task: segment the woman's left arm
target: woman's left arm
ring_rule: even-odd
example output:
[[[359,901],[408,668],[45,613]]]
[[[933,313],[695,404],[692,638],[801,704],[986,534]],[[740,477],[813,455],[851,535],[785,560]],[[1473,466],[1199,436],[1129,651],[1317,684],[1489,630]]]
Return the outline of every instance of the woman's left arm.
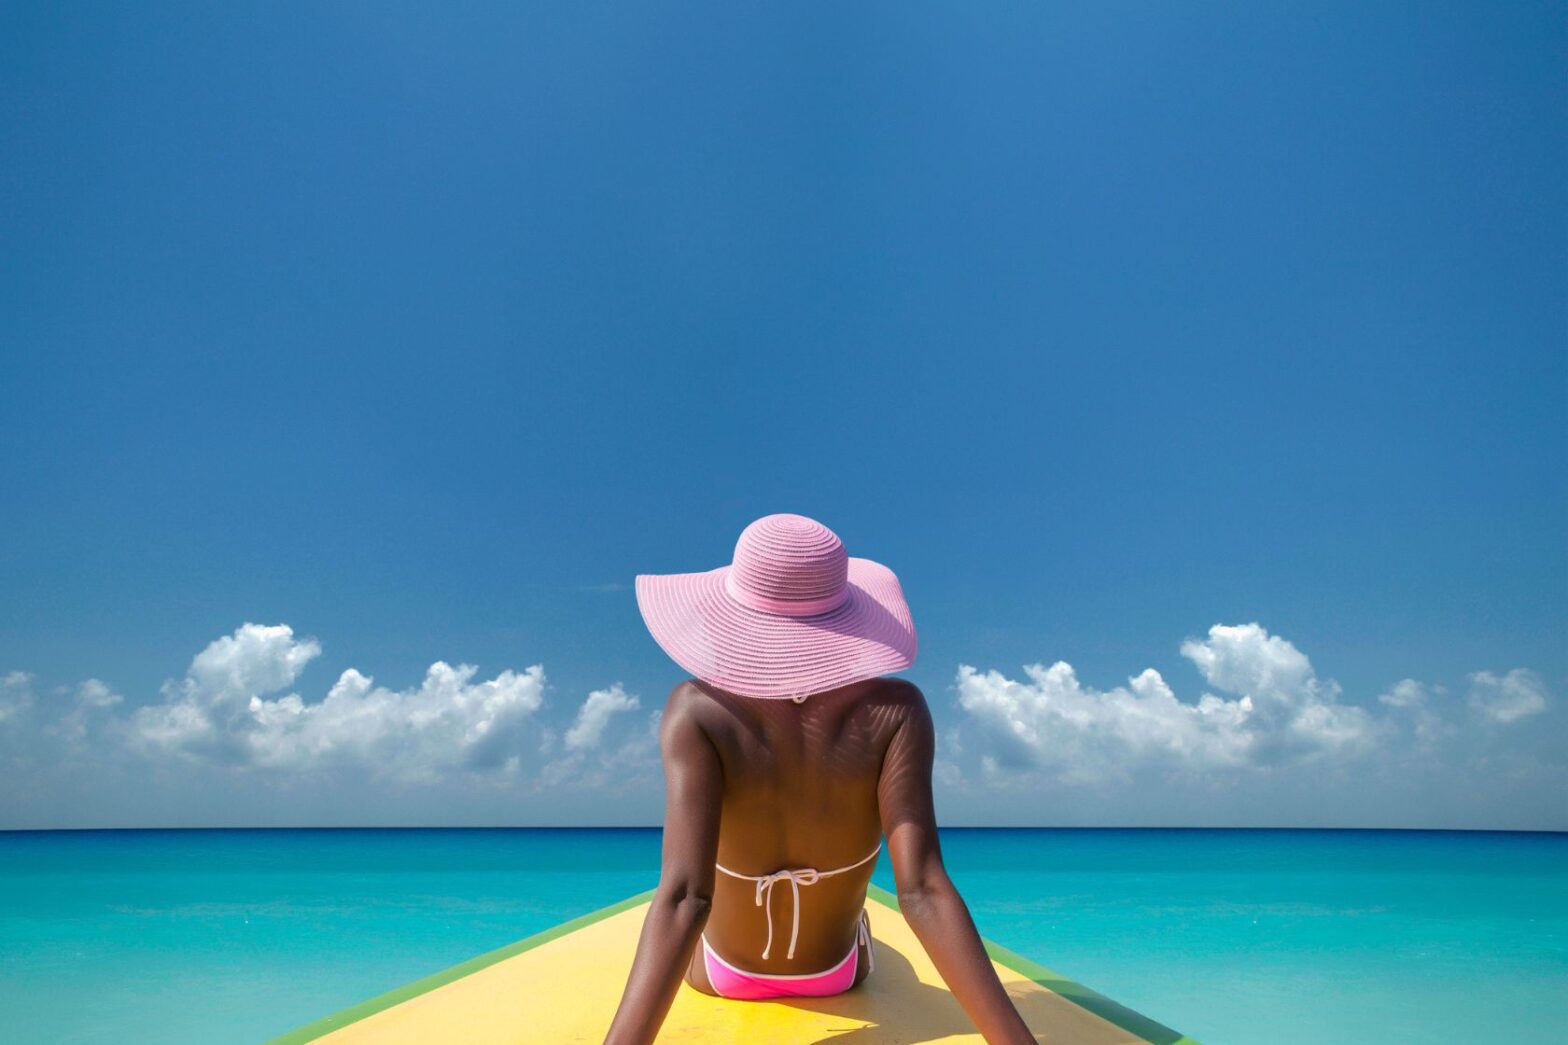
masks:
[[[689,964],[711,906],[723,789],[722,767],[717,752],[693,712],[694,694],[684,682],[673,692],[660,721],[660,743],[666,786],[661,876],[644,923],[630,974],[619,1006],[605,1040],[606,1045],[647,1045],[655,1040]]]

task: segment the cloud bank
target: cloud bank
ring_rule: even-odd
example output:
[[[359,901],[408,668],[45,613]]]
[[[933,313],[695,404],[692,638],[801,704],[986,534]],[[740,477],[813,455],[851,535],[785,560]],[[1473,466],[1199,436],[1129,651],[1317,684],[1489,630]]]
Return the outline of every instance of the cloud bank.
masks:
[[[396,689],[351,666],[323,689],[303,685],[323,646],[286,625],[246,623],[197,651],[186,669],[141,703],[97,676],[45,689],[25,670],[0,674],[0,827],[358,824],[658,823],[663,806],[656,709],[616,681],[577,699],[556,696],[540,663],[482,678],[475,665],[435,660],[415,686]],[[1526,668],[1472,671],[1456,688],[1404,677],[1369,699],[1352,700],[1294,644],[1254,623],[1217,625],[1178,646],[1202,683],[1187,699],[1152,667],[1107,690],[1085,683],[1067,660],[1027,665],[1018,678],[960,663],[950,692],[928,691],[940,734],[935,779],[943,824],[1418,826],[1568,828],[1568,778],[1561,721],[1545,680]]]
[[[659,783],[656,714],[638,726],[616,727],[641,706],[619,683],[590,693],[577,709],[560,758],[555,730],[537,720],[550,701],[542,663],[480,679],[476,665],[434,661],[417,687],[392,689],[354,668],[345,669],[320,699],[308,699],[294,687],[323,649],[315,637],[297,636],[289,625],[246,623],[197,652],[183,676],[165,681],[156,700],[134,707],[99,678],[56,688],[53,701],[38,698],[30,674],[16,670],[0,677],[0,748],[9,795],[31,794],[36,814],[48,805],[50,787],[91,801],[116,788],[189,792],[214,787],[236,799],[236,814],[255,809],[257,794],[289,794],[296,814],[308,820],[311,809],[298,806],[301,792],[349,811],[357,804],[386,808],[396,795],[444,796],[455,808],[477,794],[525,798],[549,790],[554,798],[574,791],[602,797]],[[0,804],[6,827],[34,819],[20,802]],[[483,805],[505,817],[505,805]]]
[[[476,666],[434,662],[417,688],[393,691],[353,668],[345,670],[320,702],[306,703],[299,693],[268,697],[293,685],[303,669],[322,652],[313,638],[297,639],[287,625],[264,626],[248,623],[196,655],[184,679],[165,683],[162,702],[135,710],[128,733],[131,743],[148,756],[164,754],[232,766],[304,771],[353,766],[377,781],[438,782],[457,772],[496,772],[515,779],[528,752],[527,725],[545,701],[543,665],[501,672],[496,678],[475,683]]]
[[[1396,682],[1367,706],[1347,701],[1338,682],[1320,676],[1307,656],[1292,643],[1255,623],[1211,626],[1206,637],[1188,637],[1179,648],[1207,685],[1195,700],[1182,700],[1159,672],[1148,668],[1107,690],[1084,684],[1067,661],[1024,666],[1021,679],[960,664],[953,687],[960,717],[939,748],[938,778],[957,796],[955,807],[992,822],[1159,823],[1353,823],[1371,816],[1409,826],[1453,825],[1444,816],[1483,821],[1488,802],[1498,807],[1500,827],[1512,811],[1536,826],[1568,826],[1568,773],[1561,758],[1518,724],[1546,714],[1551,703],[1542,679],[1527,669],[1470,673],[1464,703],[1447,700],[1448,689],[1407,678]],[[1026,804],[997,805],[1000,792],[1028,797]]]

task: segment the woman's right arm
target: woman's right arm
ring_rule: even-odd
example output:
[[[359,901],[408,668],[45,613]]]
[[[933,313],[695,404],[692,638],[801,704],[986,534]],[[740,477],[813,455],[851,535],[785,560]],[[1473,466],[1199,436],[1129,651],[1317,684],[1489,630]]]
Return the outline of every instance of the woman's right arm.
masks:
[[[878,784],[879,809],[893,867],[900,910],[943,979],[989,1045],[1035,1045],[1036,1040],[1002,986],[968,910],[944,869],[937,832],[931,789],[935,736],[929,709],[917,686],[904,682],[912,692],[908,712],[889,743]]]

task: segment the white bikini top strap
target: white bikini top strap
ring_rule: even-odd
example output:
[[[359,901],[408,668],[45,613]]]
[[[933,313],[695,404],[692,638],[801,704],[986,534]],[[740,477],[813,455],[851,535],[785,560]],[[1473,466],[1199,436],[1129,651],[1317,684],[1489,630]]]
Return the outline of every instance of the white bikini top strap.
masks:
[[[880,838],[877,846],[867,855],[854,863],[826,871],[819,871],[813,868],[784,869],[767,875],[751,875],[739,873],[715,862],[716,869],[739,879],[751,880],[756,883],[755,904],[766,909],[768,930],[767,941],[761,955],[766,960],[770,954],[773,931],[771,915],[771,891],[778,881],[789,880],[793,894],[793,917],[792,932],[787,957],[793,959],[798,936],[800,899],[799,886],[815,884],[820,878],[842,873],[862,865],[877,856],[881,848]]]
[[[828,876],[840,873],[855,868],[864,864],[877,856],[880,851],[882,843],[879,838],[877,845],[869,854],[853,863],[833,870],[818,872],[822,876]]]
[[[835,875],[862,865],[877,856],[880,851],[882,843],[879,839],[876,847],[864,857],[849,865],[825,871],[814,872],[820,877]],[[760,881],[769,877],[768,875],[751,875],[737,872],[725,867],[721,864],[715,863],[715,867],[722,872],[737,878]]]

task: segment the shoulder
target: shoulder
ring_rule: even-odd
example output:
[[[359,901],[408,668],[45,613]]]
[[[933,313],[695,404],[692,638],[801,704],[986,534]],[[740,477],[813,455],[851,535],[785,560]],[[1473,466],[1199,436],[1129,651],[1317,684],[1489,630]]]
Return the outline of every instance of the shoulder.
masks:
[[[892,716],[900,720],[907,718],[929,718],[929,708],[925,695],[916,684],[906,679],[894,677],[886,677],[871,680],[872,687],[867,700],[885,714],[891,712]]]
[[[902,745],[933,741],[934,725],[925,695],[916,684],[903,678],[882,677],[867,681],[867,691],[857,700],[857,713],[863,715],[879,742],[885,755],[895,744]]]
[[[667,725],[674,722],[693,721],[697,718],[701,705],[710,698],[691,680],[684,680],[674,685],[667,698],[661,716],[661,725]]]
[[[899,678],[885,678],[876,680],[877,685],[871,698],[873,713],[886,727],[885,754],[896,750],[912,748],[918,751],[935,747],[935,727],[926,697],[915,683]]]
[[[902,703],[924,706],[926,701],[923,691],[912,681],[899,677],[888,676],[875,679],[874,682],[879,692],[886,694],[889,698]]]
[[[691,707],[695,703],[709,697],[694,679],[686,679],[674,684],[665,704],[667,713],[674,710]]]
[[[710,698],[699,688],[682,681],[673,688],[660,715],[658,726],[659,744],[667,762],[672,758],[683,761],[699,760],[707,762],[717,755],[711,732],[712,718]]]
[[[712,696],[691,678],[675,684],[667,698],[660,716],[660,735],[667,737],[674,731],[693,732],[703,732],[705,725],[711,725],[715,702]]]

